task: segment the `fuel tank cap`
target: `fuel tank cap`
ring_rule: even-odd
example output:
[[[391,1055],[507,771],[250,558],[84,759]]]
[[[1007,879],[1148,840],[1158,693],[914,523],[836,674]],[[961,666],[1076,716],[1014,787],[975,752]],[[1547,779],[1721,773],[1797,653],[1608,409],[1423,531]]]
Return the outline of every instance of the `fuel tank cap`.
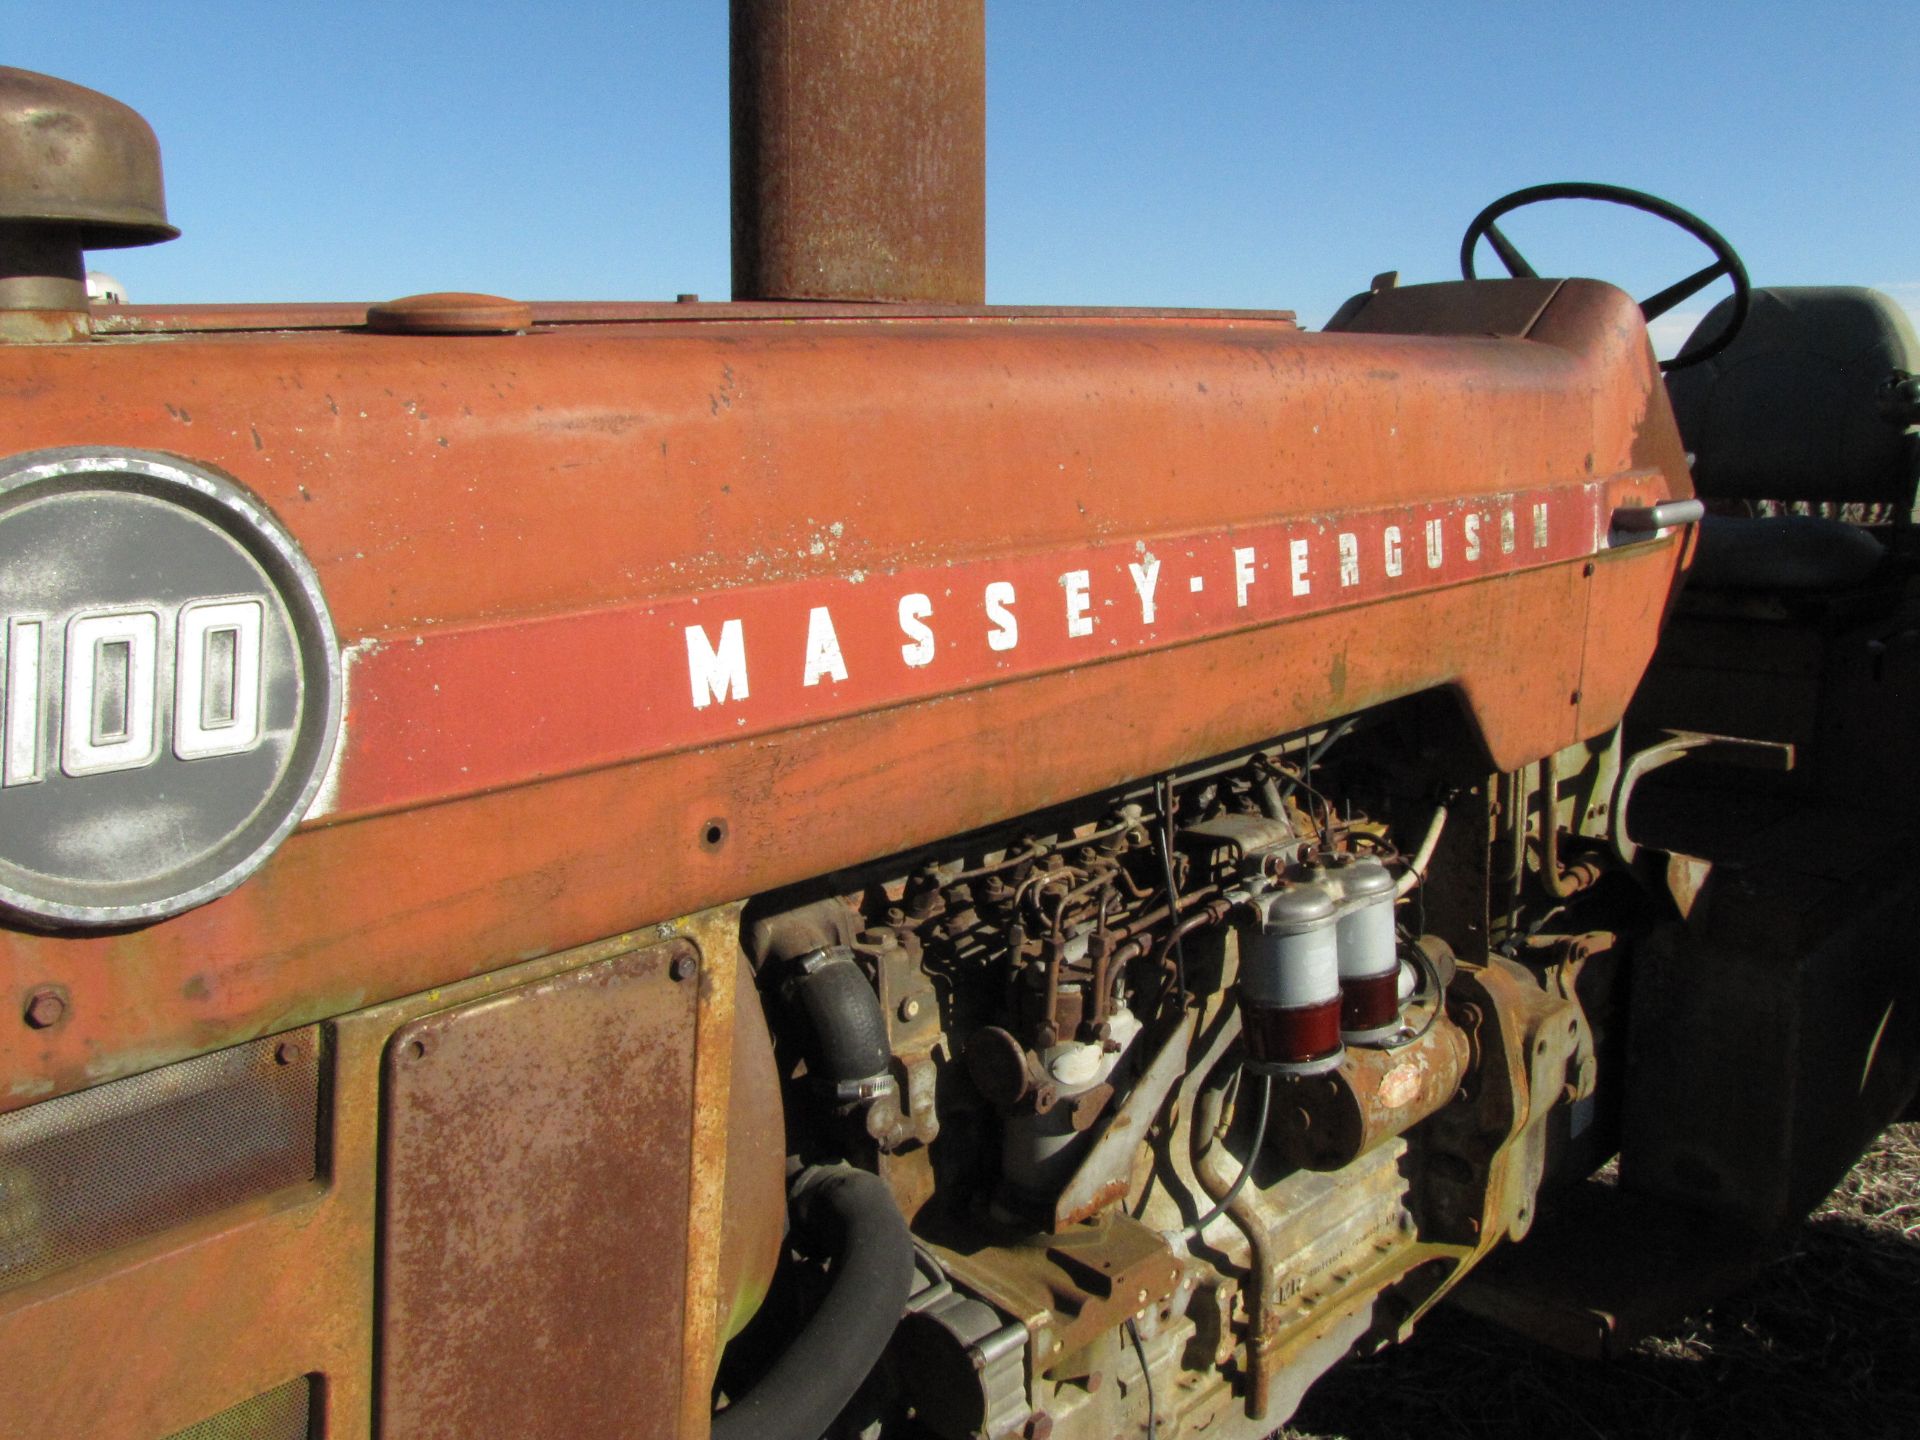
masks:
[[[403,297],[371,306],[367,313],[367,328],[378,333],[421,335],[473,335],[517,333],[533,327],[532,307],[528,303],[494,295],[466,292],[436,292]]]

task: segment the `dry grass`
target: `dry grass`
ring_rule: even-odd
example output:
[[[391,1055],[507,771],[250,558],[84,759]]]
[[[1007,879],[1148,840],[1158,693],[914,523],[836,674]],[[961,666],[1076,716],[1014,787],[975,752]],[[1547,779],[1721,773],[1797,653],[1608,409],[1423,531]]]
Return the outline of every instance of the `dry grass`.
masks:
[[[1339,1367],[1311,1392],[1283,1440],[1449,1440],[1453,1437],[1533,1437],[1781,1440],[1844,1435],[1849,1440],[1920,1438],[1920,1123],[1889,1130],[1751,1287],[1609,1364],[1570,1359],[1445,1308],[1424,1322],[1412,1342],[1380,1357]]]

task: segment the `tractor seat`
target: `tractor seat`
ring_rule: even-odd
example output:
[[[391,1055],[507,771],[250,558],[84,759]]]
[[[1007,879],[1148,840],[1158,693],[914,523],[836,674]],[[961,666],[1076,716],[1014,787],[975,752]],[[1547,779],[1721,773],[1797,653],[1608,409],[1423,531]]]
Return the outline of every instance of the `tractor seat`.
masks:
[[[1689,588],[1813,592],[1852,589],[1869,579],[1884,559],[1885,547],[1868,531],[1840,520],[1796,515],[1750,518],[1709,514],[1699,522],[1699,546],[1688,579]]]
[[[1910,510],[1920,472],[1920,343],[1905,312],[1889,296],[1866,288],[1779,287],[1754,290],[1748,320],[1724,352],[1671,374],[1667,389],[1692,465],[1696,492],[1704,499],[1878,503]],[[1728,299],[1707,313],[1679,354],[1701,349],[1720,334],[1733,302]],[[1802,543],[1822,553],[1827,541],[1810,539]]]

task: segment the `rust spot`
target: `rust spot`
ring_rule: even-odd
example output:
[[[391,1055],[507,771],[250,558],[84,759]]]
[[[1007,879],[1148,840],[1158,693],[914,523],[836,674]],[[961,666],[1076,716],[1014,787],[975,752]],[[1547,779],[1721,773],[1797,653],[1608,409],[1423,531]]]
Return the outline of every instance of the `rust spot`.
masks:
[[[1089,1201],[1058,1218],[1058,1224],[1073,1225],[1096,1218],[1110,1206],[1124,1199],[1130,1186],[1125,1178],[1111,1181],[1097,1189]]]

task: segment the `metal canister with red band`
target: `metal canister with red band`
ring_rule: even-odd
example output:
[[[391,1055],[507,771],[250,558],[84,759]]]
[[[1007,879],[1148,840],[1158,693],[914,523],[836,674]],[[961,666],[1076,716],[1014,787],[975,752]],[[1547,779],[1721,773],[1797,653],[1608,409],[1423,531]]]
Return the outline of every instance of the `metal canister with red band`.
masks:
[[[1340,900],[1336,930],[1342,1003],[1341,1028],[1343,1041],[1350,1044],[1378,1043],[1397,1034],[1400,1028],[1400,963],[1395,936],[1395,879],[1383,862],[1371,856],[1340,855],[1328,862],[1328,883],[1337,890]]]
[[[1345,1050],[1340,1037],[1341,993],[1337,936],[1338,901],[1328,885],[1284,878],[1251,899],[1252,922],[1242,930],[1243,965],[1240,983],[1248,1061],[1258,1072],[1313,1075],[1338,1066]]]

